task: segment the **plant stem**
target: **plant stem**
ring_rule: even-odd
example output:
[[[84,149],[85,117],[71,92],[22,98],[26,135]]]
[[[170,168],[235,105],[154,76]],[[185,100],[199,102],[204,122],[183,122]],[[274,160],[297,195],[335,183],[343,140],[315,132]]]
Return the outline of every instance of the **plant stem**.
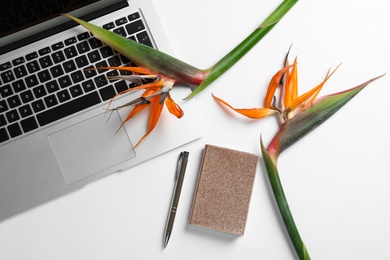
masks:
[[[207,76],[204,80],[187,98],[194,96],[200,92],[208,86],[228,70],[261,40],[281,19],[299,0],[284,0],[263,22],[263,23],[257,28],[245,39],[231,51],[213,66],[209,71]]]
[[[280,180],[276,164],[276,160],[271,158],[268,152],[261,141],[261,145],[263,158],[275,199],[277,203],[280,212],[286,228],[299,259],[304,260],[309,260],[310,258],[309,254],[301,238],[298,230],[296,226],[291,212]]]

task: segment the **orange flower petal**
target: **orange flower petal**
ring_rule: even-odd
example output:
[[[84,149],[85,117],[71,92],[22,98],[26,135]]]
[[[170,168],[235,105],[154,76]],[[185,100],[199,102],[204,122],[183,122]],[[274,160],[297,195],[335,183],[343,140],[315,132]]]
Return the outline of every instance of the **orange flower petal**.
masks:
[[[163,108],[163,104],[161,104],[159,103],[160,95],[157,96],[150,99],[152,106],[150,117],[149,119],[148,130],[145,134],[138,142],[134,147],[133,149],[134,149],[151,133],[157,124]]]
[[[237,109],[233,107],[223,100],[217,97],[212,94],[213,97],[219,102],[227,106],[236,112],[249,118],[256,119],[260,119],[275,113],[277,111],[269,108],[261,108],[241,109]]]
[[[290,109],[294,109],[300,106],[302,110],[308,104],[309,104],[314,101],[322,89],[327,80],[333,75],[340,65],[339,64],[331,73],[327,75],[323,81],[314,88],[303,94],[298,98],[297,98],[292,102],[291,103],[289,107],[286,108]]]
[[[176,116],[177,118],[181,118],[184,114],[183,110],[179,107],[171,97],[169,93],[165,101],[165,103],[167,106],[168,111],[172,114]]]
[[[124,125],[127,122],[132,118],[138,113],[148,106],[150,104],[139,104],[134,107],[125,119],[121,124],[116,132],[117,133]],[[154,90],[148,89],[143,93],[142,97],[146,97],[154,93],[156,91]]]
[[[268,88],[266,96],[264,103],[264,107],[272,109],[273,108],[272,104],[271,104],[276,90],[283,76],[293,65],[287,65],[287,66],[278,71],[273,77],[270,82]]]
[[[298,94],[298,73],[297,62],[297,58],[295,58],[294,62],[292,65],[292,69],[291,74],[289,73],[286,78],[286,81],[284,89],[284,105],[285,107],[289,107],[290,103],[297,98]]]

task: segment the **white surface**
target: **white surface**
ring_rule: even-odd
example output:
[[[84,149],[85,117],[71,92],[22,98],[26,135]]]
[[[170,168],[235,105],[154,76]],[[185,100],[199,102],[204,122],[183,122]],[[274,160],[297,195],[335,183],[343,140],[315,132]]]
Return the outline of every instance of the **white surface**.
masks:
[[[187,259],[292,259],[296,257],[282,223],[262,164],[258,167],[245,236],[237,237],[192,227],[187,222],[203,146],[208,143],[259,154],[259,134],[268,143],[276,130],[275,118],[259,121],[252,121],[225,111],[211,98],[211,92],[239,107],[258,107],[262,104],[267,84],[271,77],[280,67],[287,49],[293,43],[291,58],[298,54],[301,92],[312,87],[322,79],[329,68],[343,64],[327,84],[322,94],[336,92],[355,86],[370,78],[388,72],[386,76],[368,87],[328,121],[285,152],[279,160],[280,174],[289,203],[302,237],[313,259],[390,259],[390,207],[390,183],[389,166],[390,145],[388,115],[388,97],[390,93],[390,36],[390,19],[387,0],[355,1],[318,1],[299,1],[268,36],[231,70],[197,97],[208,128],[205,137],[153,160],[96,182],[77,192],[0,223],[0,259],[95,259]],[[264,1],[246,0],[240,1],[212,0],[183,1],[177,0],[155,0],[157,7],[164,14],[161,19],[178,58],[204,69],[212,65],[253,30],[282,1]],[[162,250],[163,233],[172,191],[176,159],[182,149],[190,152],[188,167],[173,233],[167,248]]]

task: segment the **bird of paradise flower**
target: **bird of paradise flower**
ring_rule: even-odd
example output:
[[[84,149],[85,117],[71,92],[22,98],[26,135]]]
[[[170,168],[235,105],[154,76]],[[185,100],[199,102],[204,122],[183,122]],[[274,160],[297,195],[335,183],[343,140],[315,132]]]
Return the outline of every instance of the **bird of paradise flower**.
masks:
[[[156,75],[151,75],[147,69],[140,67],[102,67],[98,70],[117,70],[135,73],[131,75],[115,76],[109,77],[109,79],[119,79],[135,83],[138,85],[123,91],[113,97],[110,101],[107,111],[110,112],[121,109],[128,106],[135,106],[123,121],[118,130],[127,122],[137,114],[151,105],[151,110],[149,119],[147,132],[141,138],[133,148],[134,149],[151,133],[157,124],[159,118],[165,104],[169,112],[178,118],[181,118],[184,114],[183,110],[180,107],[171,97],[170,92],[175,82],[168,78],[160,77]],[[140,97],[122,105],[111,109],[110,107],[114,99],[121,95],[131,92],[139,91],[140,90],[145,90]],[[142,85],[142,79],[150,79],[153,81]]]
[[[155,127],[158,121],[165,103],[170,113],[179,118],[183,116],[183,112],[178,105],[174,102],[169,94],[175,84],[180,82],[192,86],[193,92],[186,99],[193,97],[202,91],[228,70],[264,37],[299,0],[284,0],[251,34],[220,60],[211,67],[207,69],[199,69],[193,66],[148,46],[126,38],[122,36],[72,16],[68,14],[64,14],[86,28],[97,38],[136,64],[140,68],[130,67],[120,67],[100,68],[103,69],[113,69],[126,70],[140,74],[136,77],[126,78],[121,79],[136,80],[146,77],[155,79],[152,83],[145,84],[121,93],[120,95],[127,93],[127,92],[141,89],[145,91],[141,98],[129,102],[126,106],[134,106],[134,108],[124,122],[129,120],[136,114],[145,108],[151,105],[151,110],[147,132],[135,146],[136,148]]]
[[[284,67],[277,72],[270,81],[264,102],[264,107],[258,108],[235,108],[225,101],[213,95],[214,98],[221,104],[229,108],[242,115],[252,119],[260,119],[272,115],[277,115],[280,126],[278,131],[266,149],[262,140],[260,144],[271,187],[280,212],[283,220],[299,259],[310,259],[308,251],[300,236],[285,196],[278,173],[277,162],[279,156],[282,152],[326,120],[348,102],[371,82],[382,76],[371,79],[356,87],[337,93],[317,98],[318,95],[324,85],[333,74],[338,67],[330,73],[328,73],[323,81],[315,87],[302,95],[298,95],[298,74],[297,59],[290,65],[288,61],[288,53],[284,63]]]

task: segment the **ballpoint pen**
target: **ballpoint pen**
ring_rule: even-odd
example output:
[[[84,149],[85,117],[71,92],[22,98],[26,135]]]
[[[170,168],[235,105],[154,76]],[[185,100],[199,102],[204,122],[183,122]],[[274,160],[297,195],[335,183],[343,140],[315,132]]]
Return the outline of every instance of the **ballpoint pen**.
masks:
[[[189,152],[185,151],[181,152],[178,160],[177,165],[175,179],[175,184],[173,194],[169,211],[166,225],[164,235],[164,249],[167,245],[171,235],[174,222],[178,205],[185,173],[189,154]]]

